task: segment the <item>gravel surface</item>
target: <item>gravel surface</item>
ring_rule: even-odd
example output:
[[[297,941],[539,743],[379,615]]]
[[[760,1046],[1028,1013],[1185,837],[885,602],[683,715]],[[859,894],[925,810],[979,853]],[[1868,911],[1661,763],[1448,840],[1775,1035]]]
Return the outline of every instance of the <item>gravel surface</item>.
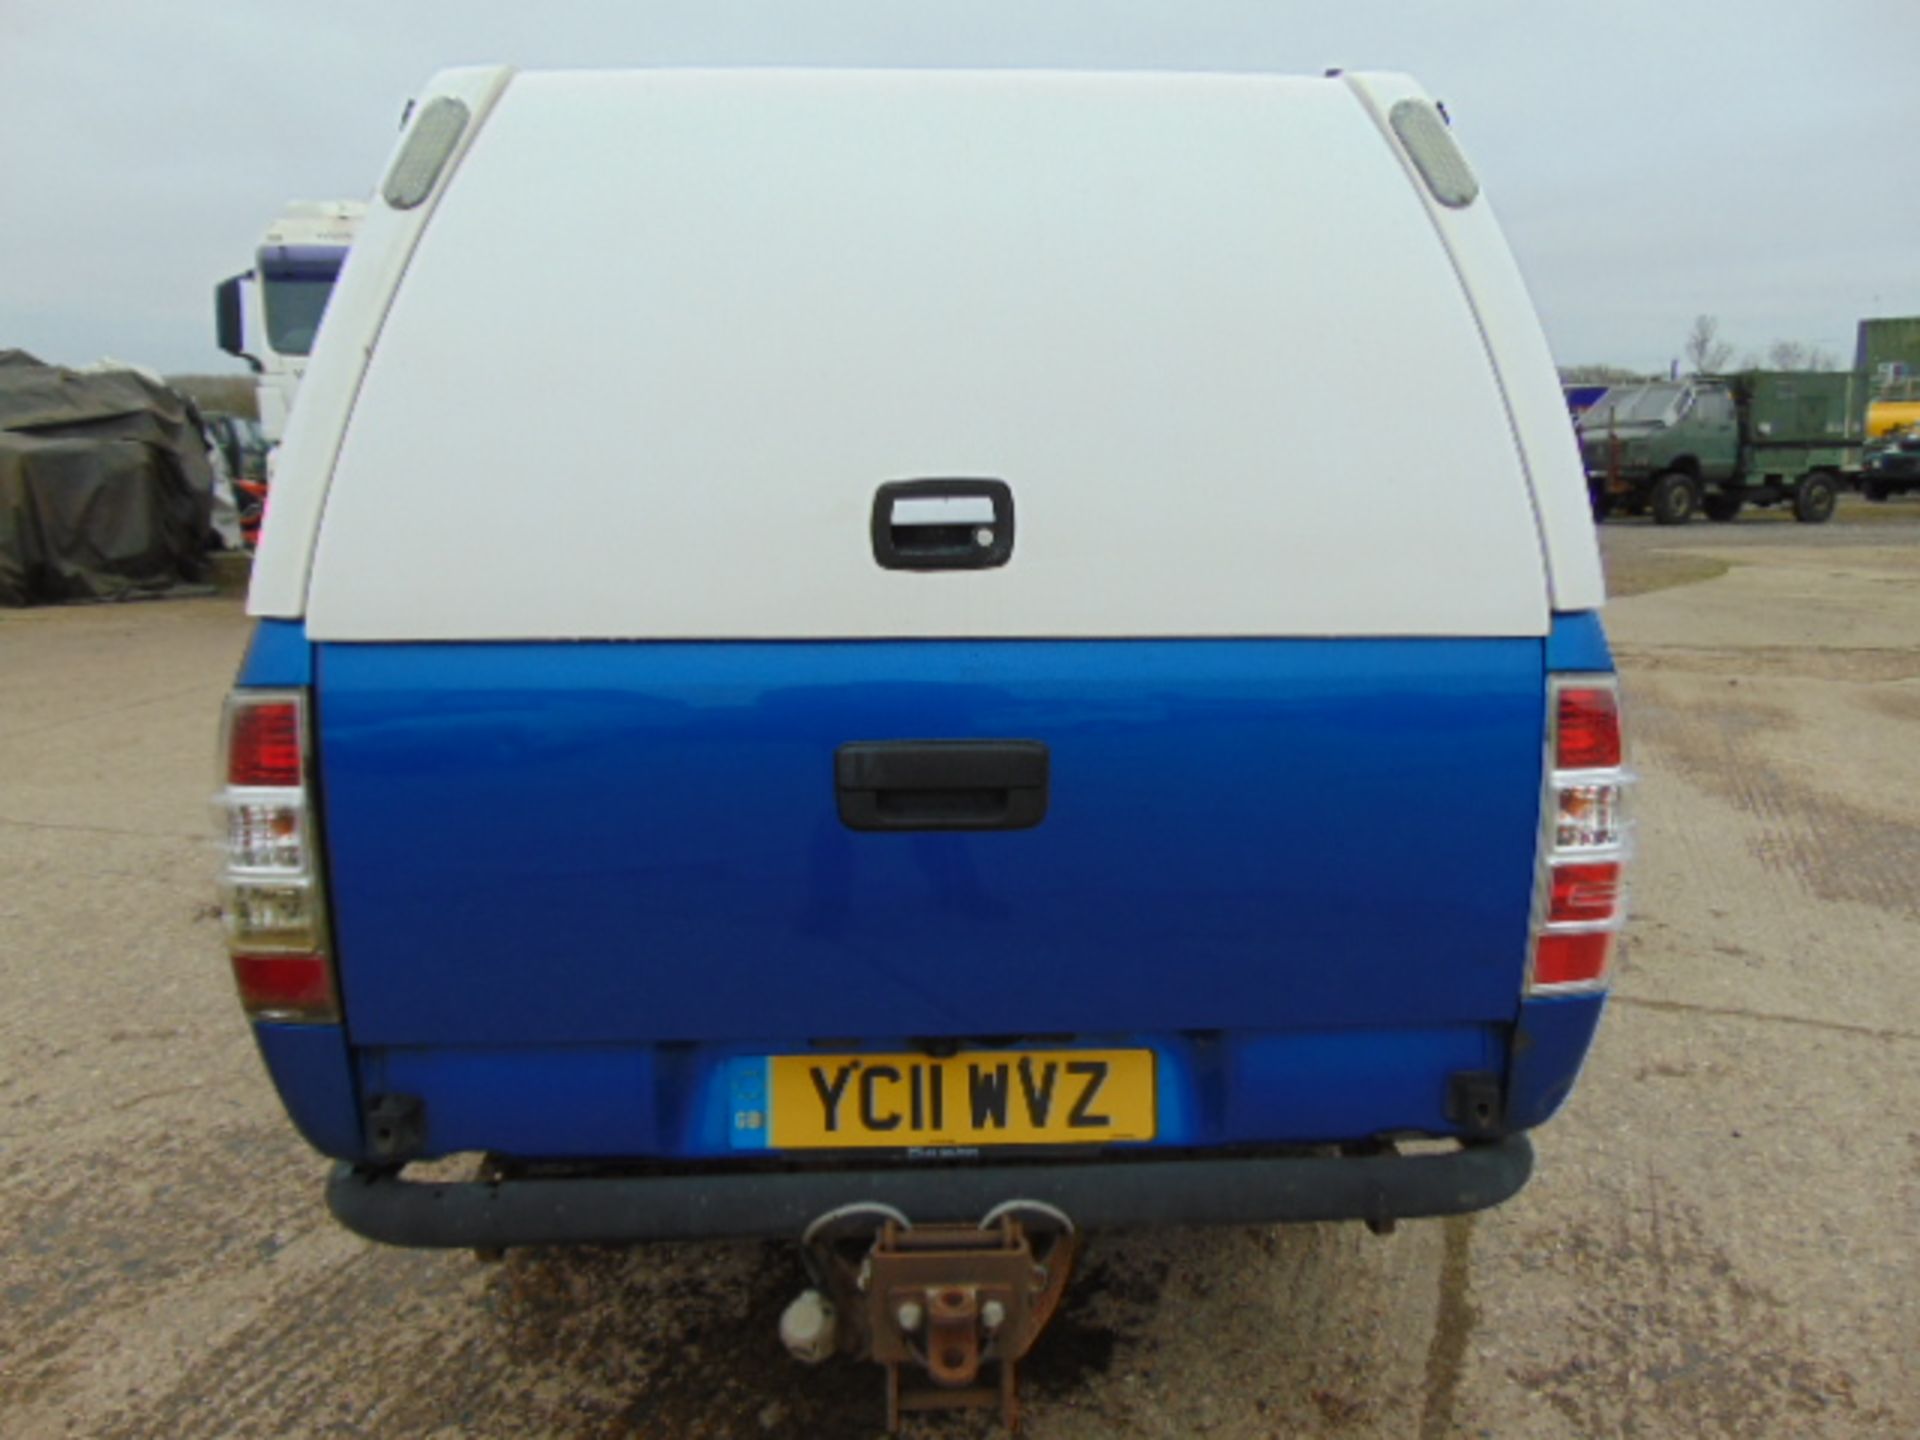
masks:
[[[1666,530],[1628,520],[1602,531],[1618,588],[1608,621],[1626,677],[1642,829],[1632,930],[1615,1000],[1574,1103],[1540,1134],[1536,1181],[1503,1209],[1374,1238],[1357,1226],[1095,1237],[1062,1317],[1026,1372],[1033,1436],[1910,1436],[1920,1428],[1920,822],[1920,504],[1849,505],[1825,528],[1759,518]],[[736,1245],[472,1257],[377,1250],[332,1226],[319,1199],[323,1166],[285,1126],[232,1000],[213,912],[208,816],[214,717],[246,634],[236,602],[222,599],[0,614],[0,1346],[0,1433],[9,1436],[553,1435],[834,1436],[877,1432],[878,1374],[844,1363],[804,1372],[779,1351],[773,1322],[799,1277],[782,1246]],[[978,1417],[912,1421],[916,1436],[989,1434]]]

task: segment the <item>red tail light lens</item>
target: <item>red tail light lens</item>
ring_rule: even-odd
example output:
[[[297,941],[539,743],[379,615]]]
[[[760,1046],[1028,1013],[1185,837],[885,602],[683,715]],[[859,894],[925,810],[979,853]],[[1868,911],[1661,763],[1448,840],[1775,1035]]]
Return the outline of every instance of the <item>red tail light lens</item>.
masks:
[[[1555,768],[1562,770],[1591,770],[1616,768],[1622,764],[1621,728],[1616,691],[1611,688],[1566,687],[1558,690]]]
[[[1548,933],[1541,936],[1537,944],[1534,966],[1534,986],[1539,987],[1580,985],[1593,987],[1606,978],[1616,933],[1609,930],[1570,933]]]
[[[232,955],[233,971],[243,1007],[254,1019],[268,1021],[329,1021],[337,1018],[338,1012],[333,993],[329,961],[322,955],[271,955],[239,954]]]
[[[1555,866],[1551,873],[1551,887],[1548,924],[1557,924],[1606,922],[1614,918],[1620,899],[1621,865],[1616,861],[1600,863],[1566,864]]]
[[[302,751],[299,707],[292,701],[249,702],[236,698],[230,714],[228,738],[228,783],[239,787],[296,787],[302,783]]]

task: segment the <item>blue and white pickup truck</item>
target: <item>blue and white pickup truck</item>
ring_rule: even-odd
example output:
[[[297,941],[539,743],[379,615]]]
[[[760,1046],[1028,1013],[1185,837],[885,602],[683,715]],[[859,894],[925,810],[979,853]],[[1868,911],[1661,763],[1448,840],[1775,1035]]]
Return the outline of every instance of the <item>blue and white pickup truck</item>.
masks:
[[[389,1243],[451,1247],[797,1233],[828,1214],[969,1221],[1012,1199],[1085,1225],[1403,1218],[1495,1205],[1525,1183],[1533,1129],[1566,1100],[1600,1017],[1622,897],[1621,740],[1593,526],[1554,368],[1513,260],[1438,107],[1403,76],[744,71],[534,73],[447,71],[418,104],[354,245],[288,433],[249,604],[258,624],[227,713],[225,894],[234,971],[268,1069],[301,1133],[338,1163],[328,1199],[347,1226]],[[469,1151],[489,1158],[470,1182],[415,1180],[407,1164]],[[1376,402],[1386,372],[1422,376],[1390,409]]]

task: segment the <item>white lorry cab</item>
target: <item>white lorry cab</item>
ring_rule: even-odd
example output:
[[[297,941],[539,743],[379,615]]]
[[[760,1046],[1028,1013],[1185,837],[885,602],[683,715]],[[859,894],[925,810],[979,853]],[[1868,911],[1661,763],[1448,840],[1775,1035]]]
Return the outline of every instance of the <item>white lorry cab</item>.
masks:
[[[255,371],[259,421],[269,445],[279,443],[330,297],[366,207],[361,201],[291,201],[268,228],[256,252],[253,269],[224,281],[216,290],[216,316],[220,348],[249,362]]]
[[[1405,76],[769,70],[441,74],[416,107],[360,229],[289,428],[248,606],[258,626],[226,716],[227,926],[241,998],[293,1121],[337,1166],[327,1195],[344,1224],[396,1245],[477,1246],[804,1234],[812,1279],[783,1332],[797,1355],[861,1351],[937,1403],[1010,1369],[1056,1303],[1078,1227],[1426,1217],[1498,1204],[1526,1181],[1537,1128],[1570,1093],[1607,995],[1626,847],[1619,713],[1585,481],[1547,345],[1478,179],[1437,106]],[[482,1154],[474,1180],[420,1179],[413,1163]],[[1383,367],[1428,380],[1389,411],[1374,403]],[[400,488],[431,530],[389,523]]]

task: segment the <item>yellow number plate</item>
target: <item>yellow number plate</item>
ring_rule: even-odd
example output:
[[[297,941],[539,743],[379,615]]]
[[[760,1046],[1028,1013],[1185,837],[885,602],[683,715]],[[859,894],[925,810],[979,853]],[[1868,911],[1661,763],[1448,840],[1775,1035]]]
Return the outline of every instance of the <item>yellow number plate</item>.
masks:
[[[1153,1051],[1066,1050],[968,1053],[938,1058],[922,1055],[784,1056],[769,1059],[771,1145],[786,1149],[927,1146],[1040,1145],[1152,1140],[1156,1126]]]

